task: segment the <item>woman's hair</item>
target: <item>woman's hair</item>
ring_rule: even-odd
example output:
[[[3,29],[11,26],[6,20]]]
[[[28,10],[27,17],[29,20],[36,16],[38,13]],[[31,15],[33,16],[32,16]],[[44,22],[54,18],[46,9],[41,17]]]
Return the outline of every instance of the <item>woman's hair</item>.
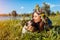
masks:
[[[34,13],[38,14],[39,15],[41,14],[35,11],[32,13],[32,19],[34,17]]]

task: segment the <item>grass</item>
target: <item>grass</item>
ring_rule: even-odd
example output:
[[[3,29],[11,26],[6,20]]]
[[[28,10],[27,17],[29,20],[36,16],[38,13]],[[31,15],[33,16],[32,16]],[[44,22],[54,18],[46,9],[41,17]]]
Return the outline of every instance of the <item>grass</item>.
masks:
[[[59,14],[58,16],[52,16],[48,17],[52,20],[53,25],[52,23],[53,27],[53,28],[48,31],[45,30],[39,33],[35,32],[33,33],[31,32],[24,34],[23,38],[21,35],[22,27],[24,26],[25,22],[29,21],[27,20],[12,20],[14,19],[8,20],[0,21],[0,40],[60,40],[60,20],[59,16],[60,18]]]

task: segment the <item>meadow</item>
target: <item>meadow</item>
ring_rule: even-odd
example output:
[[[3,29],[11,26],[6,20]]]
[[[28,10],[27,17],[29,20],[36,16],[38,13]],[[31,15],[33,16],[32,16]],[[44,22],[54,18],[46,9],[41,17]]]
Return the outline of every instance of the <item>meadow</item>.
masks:
[[[16,20],[12,19],[8,20],[3,20],[1,21],[0,19],[0,40],[60,40],[60,17],[59,19],[60,15],[55,15],[57,16],[51,16],[49,17],[51,20],[53,24],[52,23],[53,28],[48,31],[45,30],[39,33],[36,32],[32,33],[32,32],[24,34],[23,38],[21,35],[22,35],[21,32],[24,25],[28,20]],[[29,20],[30,20],[30,19],[29,18]]]

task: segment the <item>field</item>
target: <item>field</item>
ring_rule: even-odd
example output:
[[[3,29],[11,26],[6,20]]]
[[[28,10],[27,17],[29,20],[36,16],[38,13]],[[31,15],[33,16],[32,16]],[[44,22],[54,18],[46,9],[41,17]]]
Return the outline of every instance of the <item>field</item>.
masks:
[[[21,35],[22,27],[24,26],[25,22],[29,21],[27,20],[12,20],[14,19],[8,20],[4,20],[0,21],[0,40],[60,40],[60,17],[59,19],[60,15],[55,15],[57,16],[52,16],[48,17],[52,20],[53,25],[52,23],[53,27],[53,28],[48,31],[45,30],[39,33],[36,32],[32,33],[32,32],[24,34],[23,38]]]

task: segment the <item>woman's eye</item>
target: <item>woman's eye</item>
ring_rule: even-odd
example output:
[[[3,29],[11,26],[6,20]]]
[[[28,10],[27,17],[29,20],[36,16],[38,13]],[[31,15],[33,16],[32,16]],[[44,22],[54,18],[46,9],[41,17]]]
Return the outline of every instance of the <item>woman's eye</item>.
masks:
[[[37,17],[36,15],[35,17]]]

